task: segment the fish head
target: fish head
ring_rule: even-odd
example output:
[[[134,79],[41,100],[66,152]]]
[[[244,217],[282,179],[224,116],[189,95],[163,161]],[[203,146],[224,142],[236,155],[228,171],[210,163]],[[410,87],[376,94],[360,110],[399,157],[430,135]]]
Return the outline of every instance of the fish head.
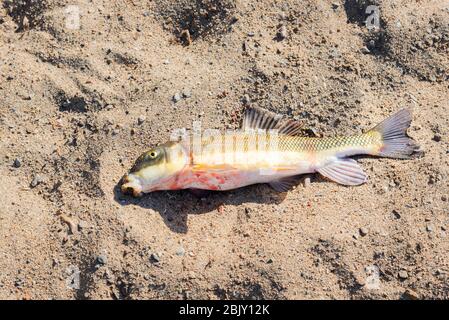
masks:
[[[177,177],[187,165],[189,157],[181,144],[174,142],[169,142],[153,148],[143,153],[139,156],[130,170],[122,179],[121,191],[125,194],[130,194],[137,197],[144,193],[161,190],[170,190],[179,189],[176,185]]]

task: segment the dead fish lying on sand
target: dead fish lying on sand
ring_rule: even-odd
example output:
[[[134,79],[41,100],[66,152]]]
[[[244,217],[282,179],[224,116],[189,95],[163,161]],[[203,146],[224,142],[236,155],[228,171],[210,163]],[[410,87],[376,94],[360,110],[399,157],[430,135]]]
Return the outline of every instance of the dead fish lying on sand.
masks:
[[[122,180],[121,192],[139,196],[144,193],[160,190],[194,189],[213,190],[228,190],[259,183],[267,183],[280,192],[286,191],[298,182],[298,175],[317,172],[329,179],[343,185],[359,185],[367,181],[367,176],[355,160],[347,157],[355,155],[368,155],[393,158],[409,158],[419,147],[406,133],[412,119],[410,110],[402,109],[365,133],[356,135],[327,138],[300,137],[301,129],[300,123],[292,120],[282,121],[280,116],[258,108],[250,108],[245,111],[242,130],[222,133],[202,133],[176,142],[172,141],[156,147],[142,154]]]

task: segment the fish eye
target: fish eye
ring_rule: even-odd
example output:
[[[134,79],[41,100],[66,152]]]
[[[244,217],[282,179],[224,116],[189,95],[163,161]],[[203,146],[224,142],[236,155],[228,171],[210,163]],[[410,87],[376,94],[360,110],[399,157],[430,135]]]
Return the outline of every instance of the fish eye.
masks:
[[[155,151],[150,151],[148,155],[151,159],[155,159],[157,157],[158,153]]]

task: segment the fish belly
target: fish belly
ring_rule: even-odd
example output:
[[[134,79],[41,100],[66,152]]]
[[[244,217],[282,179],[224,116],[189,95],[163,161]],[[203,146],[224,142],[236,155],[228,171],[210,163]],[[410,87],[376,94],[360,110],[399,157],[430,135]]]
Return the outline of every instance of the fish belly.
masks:
[[[234,153],[231,157],[221,154],[215,154],[205,155],[201,161],[193,164],[190,171],[191,178],[189,179],[188,188],[204,189],[211,190],[229,190],[260,183],[266,183],[290,176],[313,172],[313,166],[306,156],[296,152],[286,152],[272,151],[270,152],[247,152],[240,154]]]

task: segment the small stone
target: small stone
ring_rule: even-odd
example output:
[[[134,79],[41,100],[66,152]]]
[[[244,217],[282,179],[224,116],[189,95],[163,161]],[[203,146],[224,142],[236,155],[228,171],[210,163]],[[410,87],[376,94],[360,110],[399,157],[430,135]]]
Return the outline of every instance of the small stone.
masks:
[[[140,115],[137,120],[137,123],[140,125],[144,123],[146,119],[147,118],[143,115]]]
[[[182,96],[182,97],[186,98],[190,98],[192,94],[190,90],[186,89],[184,91],[183,89]]]
[[[167,59],[163,61],[163,64],[167,65],[170,64],[170,60]]]
[[[80,231],[88,228],[89,226],[87,222],[83,220],[81,220],[80,222],[79,220],[78,227],[78,228]]]
[[[282,25],[279,29],[277,34],[277,38],[280,40],[283,40],[287,38],[288,37],[288,33],[287,29],[285,25]]]
[[[407,279],[408,278],[408,274],[405,270],[401,270],[398,274],[398,277],[403,280]]]
[[[22,163],[22,160],[20,158],[16,158],[13,163],[13,165],[16,169],[17,168],[21,167]]]
[[[247,94],[243,96],[242,95],[241,102],[245,105],[249,104],[250,100],[249,94],[248,96]]]
[[[273,259],[271,258],[269,259],[268,259],[266,263],[268,264],[272,264],[273,263]]]
[[[247,36],[251,37],[255,36],[255,33],[253,32],[249,32],[248,31]]]
[[[152,262],[156,262],[156,263],[160,262],[161,258],[160,258],[159,254],[155,253],[152,253],[150,256],[150,261]]]
[[[32,180],[30,184],[30,187],[34,188],[35,187],[44,181],[44,178],[38,175],[36,175]]]
[[[441,195],[441,200],[444,202],[448,201],[447,200],[447,198],[444,194],[442,197]]]
[[[410,289],[408,289],[403,293],[403,297],[406,299],[413,300],[419,300],[419,295],[414,291]]]
[[[320,137],[320,135],[318,131],[314,128],[308,128],[304,130],[306,131],[305,132],[308,136],[313,137]]]
[[[103,265],[107,264],[108,260],[107,256],[105,254],[101,254],[96,257],[96,261],[99,265]]]
[[[400,213],[398,211],[394,210],[392,212],[392,218],[395,219],[400,219],[401,217]]]
[[[366,46],[364,47],[363,47],[360,49],[361,53],[365,54],[369,54],[371,52]]]
[[[172,98],[175,103],[179,102],[181,99],[182,98],[180,93],[175,93],[177,94],[174,94],[173,98]]]
[[[181,246],[177,249],[176,254],[176,255],[180,256],[184,256],[185,254],[185,249]]]
[[[339,8],[340,6],[340,4],[335,2],[333,3],[332,4],[332,8],[335,10]]]
[[[440,142],[441,140],[441,136],[439,135],[433,135],[435,136],[431,139],[436,142]]]
[[[369,231],[367,228],[363,227],[362,226],[359,230],[360,235],[363,237],[367,235]]]
[[[311,183],[311,179],[310,177],[306,177],[303,182],[305,188],[306,188],[310,187]]]
[[[431,225],[427,225],[426,227],[426,231],[429,232],[433,232],[433,227]]]

